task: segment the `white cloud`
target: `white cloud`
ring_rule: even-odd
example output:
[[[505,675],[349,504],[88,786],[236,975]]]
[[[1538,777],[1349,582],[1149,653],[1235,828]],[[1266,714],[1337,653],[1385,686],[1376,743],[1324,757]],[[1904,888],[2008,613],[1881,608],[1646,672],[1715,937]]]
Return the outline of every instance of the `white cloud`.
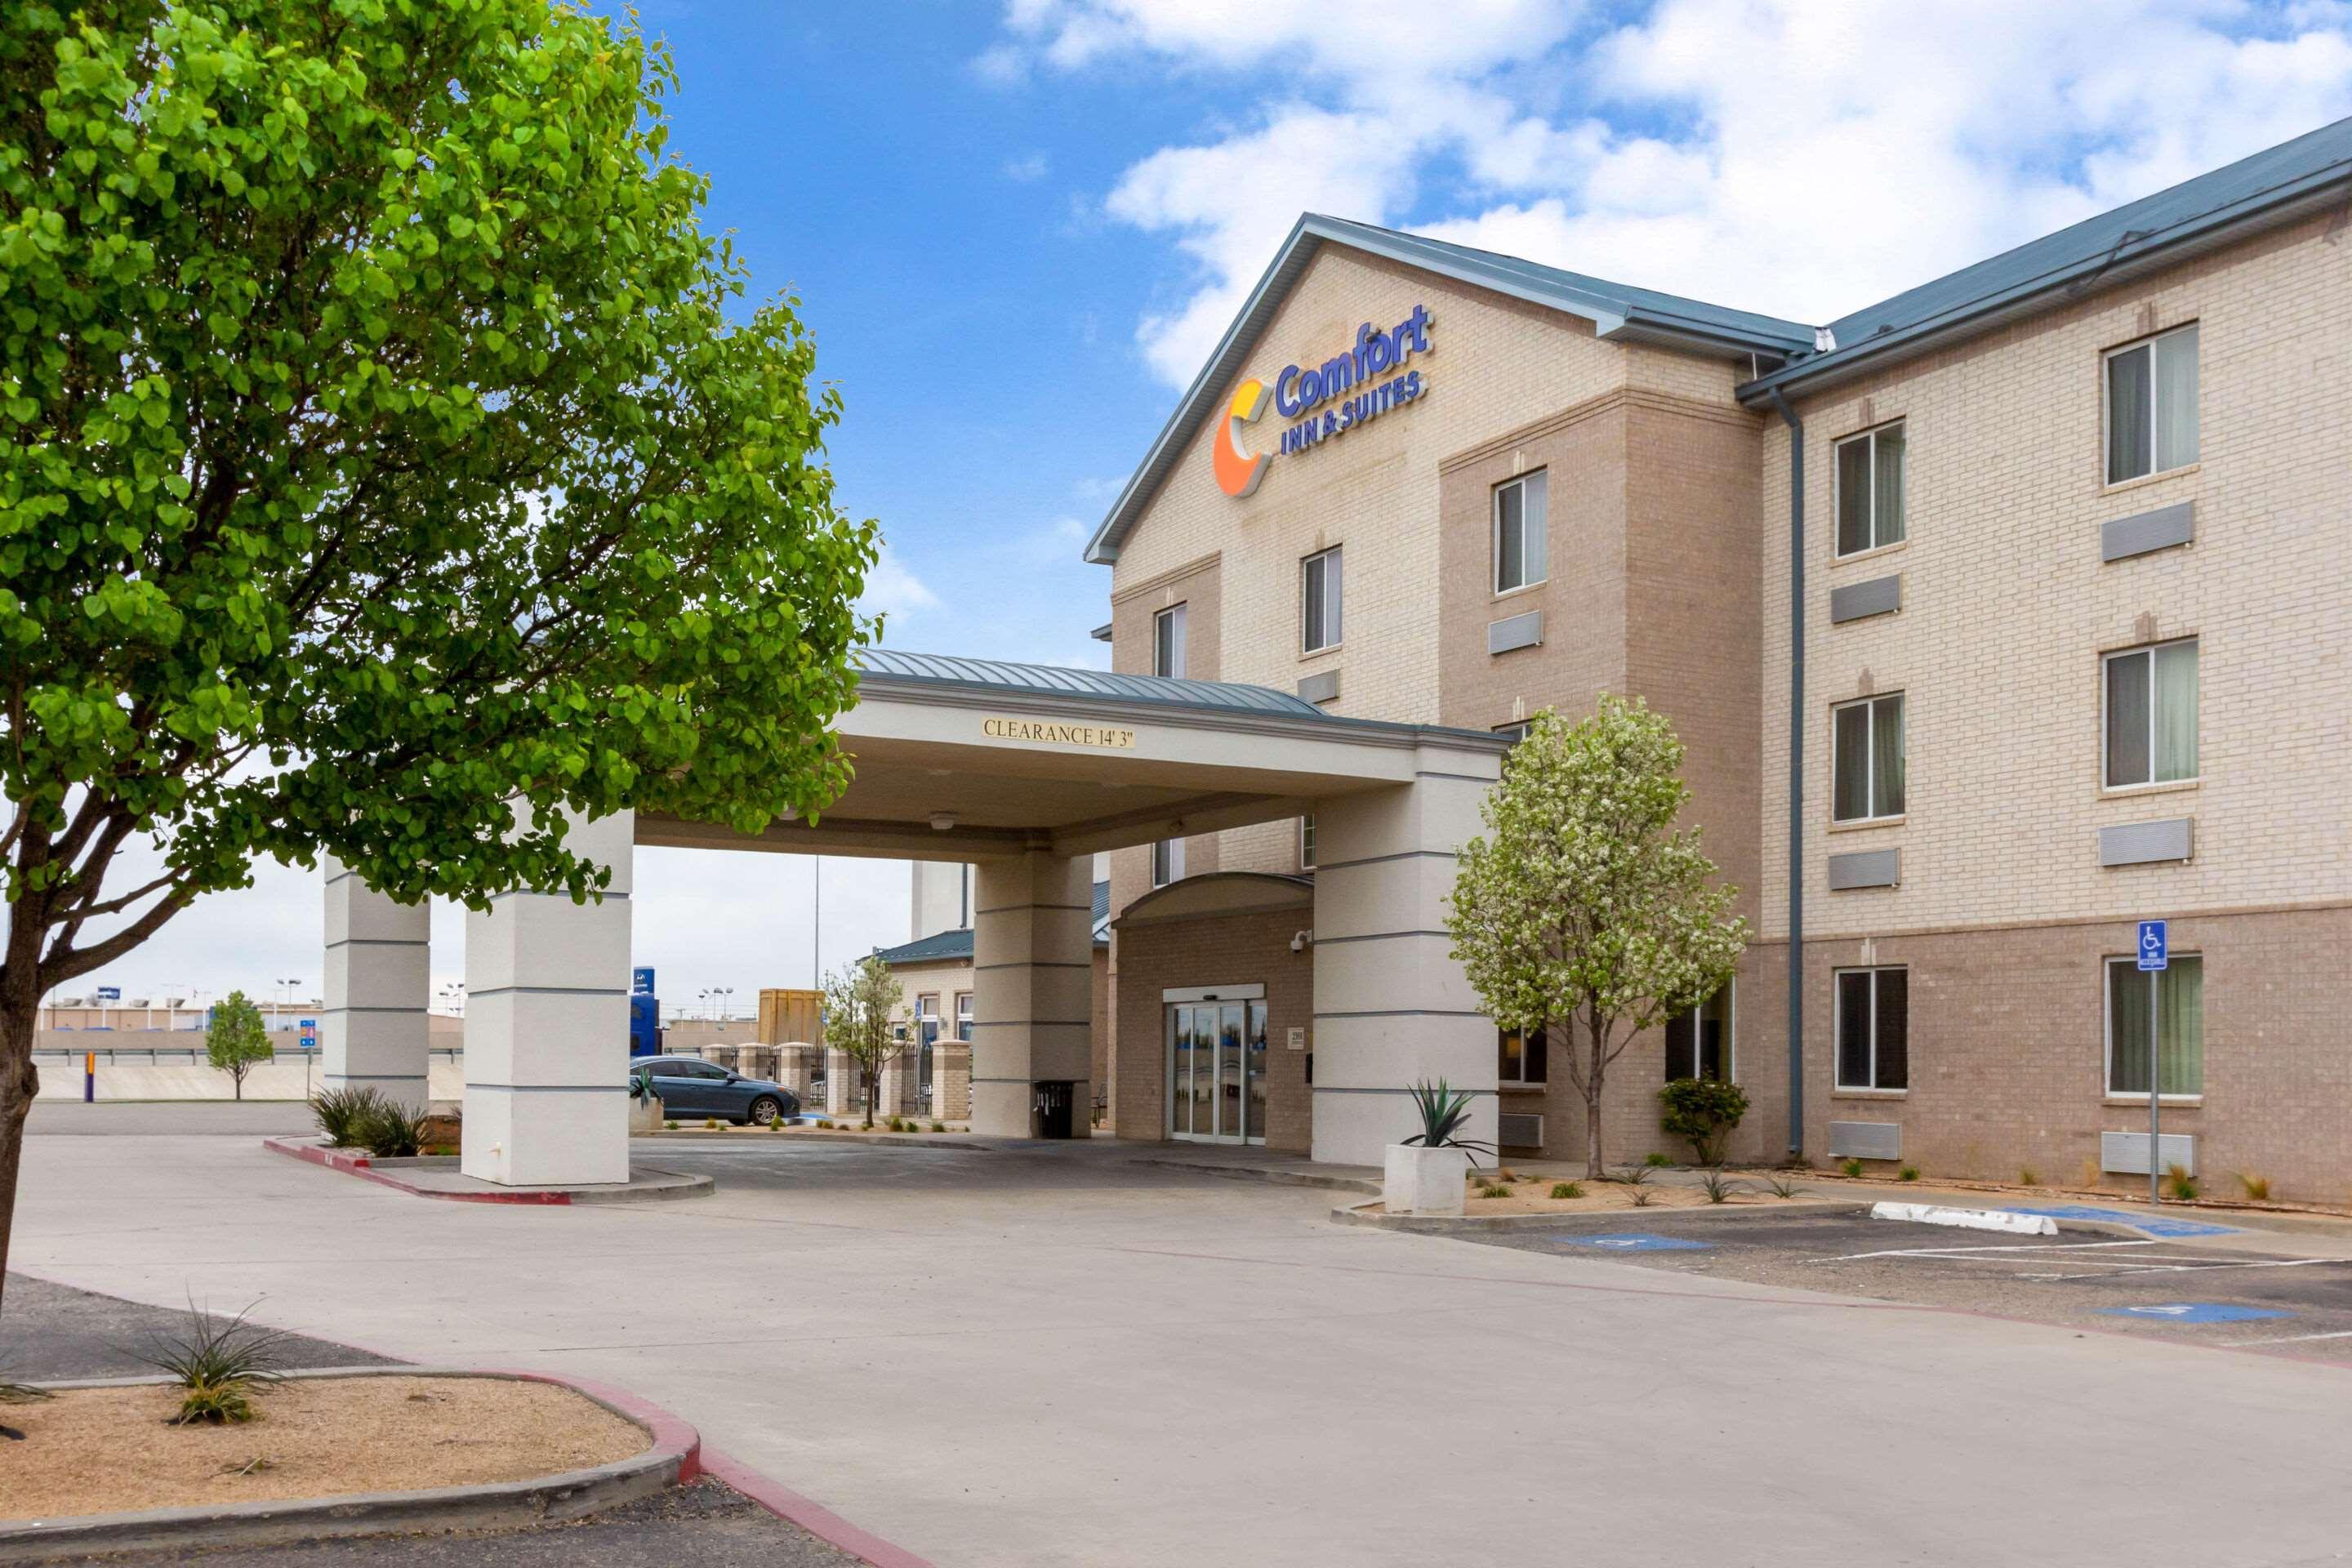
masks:
[[[1033,183],[1044,177],[1050,171],[1050,161],[1045,153],[1036,152],[1006,162],[1002,168],[1004,177],[1016,183]]]
[[[1893,6],[1877,0],[1660,0],[1611,26],[1585,25],[1573,5],[1511,0],[1449,5],[1438,24],[1416,0],[1364,0],[1336,27],[1325,11],[1233,0],[1014,0],[1000,44],[1025,70],[1079,71],[1129,58],[1245,83],[1261,105],[1247,119],[1136,159],[1104,200],[1110,218],[1171,238],[1188,265],[1138,325],[1139,347],[1161,381],[1188,384],[1302,209],[1381,222],[1727,304],[1818,321],[2352,112],[2352,6],[2317,0],[2266,7],[2245,0],[1986,0],[1986,4]]]
[[[910,618],[921,611],[939,608],[940,598],[900,560],[891,548],[885,544],[874,567],[867,574],[865,594],[858,605],[861,614],[871,616],[883,616],[894,619]]]

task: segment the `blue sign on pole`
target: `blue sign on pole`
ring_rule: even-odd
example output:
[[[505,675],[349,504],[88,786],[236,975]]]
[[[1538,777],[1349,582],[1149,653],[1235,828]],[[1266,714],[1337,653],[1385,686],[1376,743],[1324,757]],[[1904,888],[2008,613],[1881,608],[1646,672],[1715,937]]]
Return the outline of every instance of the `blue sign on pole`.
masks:
[[[2168,931],[2166,920],[2140,921],[2137,927],[2137,968],[2141,971],[2162,971],[2168,968]]]
[[[96,988],[96,995],[98,1000],[103,1003],[114,1003],[121,1000],[121,992],[119,986],[100,986]]]
[[[632,994],[643,995],[656,994],[656,971],[652,966],[633,968]]]

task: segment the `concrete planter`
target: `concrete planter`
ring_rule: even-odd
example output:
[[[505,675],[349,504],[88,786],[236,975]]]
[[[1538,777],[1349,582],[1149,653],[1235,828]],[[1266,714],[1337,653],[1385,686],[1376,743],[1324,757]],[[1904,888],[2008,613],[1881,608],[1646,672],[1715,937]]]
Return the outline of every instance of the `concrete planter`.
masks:
[[[665,1109],[659,1097],[650,1095],[641,1098],[633,1098],[630,1102],[629,1131],[632,1135],[662,1131],[665,1118]]]
[[[1416,1145],[1397,1144],[1386,1146],[1382,1205],[1389,1215],[1461,1216],[1465,1213],[1465,1184],[1469,1164],[1468,1152],[1458,1148],[1428,1148]]]

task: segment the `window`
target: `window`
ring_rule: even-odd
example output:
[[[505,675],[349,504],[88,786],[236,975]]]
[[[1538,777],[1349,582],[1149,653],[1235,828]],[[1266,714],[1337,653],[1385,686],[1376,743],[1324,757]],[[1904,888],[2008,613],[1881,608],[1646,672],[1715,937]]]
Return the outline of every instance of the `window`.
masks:
[[[1728,984],[1709,1000],[1670,1019],[1665,1026],[1664,1076],[1667,1081],[1694,1078],[1730,1082],[1734,1072],[1732,1044],[1732,988]]]
[[[1499,1029],[1498,1034],[1498,1080],[1505,1085],[1539,1086],[1548,1083],[1548,1042],[1545,1031],[1539,1029],[1525,1034],[1519,1030]]]
[[[1340,644],[1342,619],[1342,552],[1338,546],[1305,559],[1303,564],[1302,591],[1302,651],[1312,652]]]
[[[1899,542],[1906,538],[1905,473],[1906,443],[1905,425],[1899,423],[1838,442],[1835,450],[1836,524],[1835,555],[1844,556]]]
[[[1840,971],[1835,974],[1836,1004],[1834,1025],[1836,1039],[1837,1087],[1842,1089],[1907,1089],[1907,968],[1887,968]]]
[[[957,993],[954,997],[955,1017],[955,1040],[970,1043],[973,1036],[974,1012],[974,996],[972,993]]]
[[[1154,617],[1154,654],[1153,673],[1160,677],[1185,678],[1187,664],[1187,605],[1178,604],[1157,613]]]
[[[1302,869],[1315,869],[1317,863],[1315,816],[1308,813],[1299,819],[1299,859]]]
[[[1833,759],[1832,821],[1859,822],[1901,816],[1905,809],[1905,775],[1904,696],[1899,693],[1837,706],[1833,710]]]
[[[2114,1096],[2146,1096],[2148,1091],[2151,1051],[2157,1064],[2160,1096],[2197,1097],[2202,1093],[2202,985],[2200,956],[2173,953],[2165,971],[2139,972],[2135,956],[2107,959],[2107,1094]]]
[[[2110,788],[2192,779],[2199,775],[2198,698],[2198,642],[2191,638],[2108,655],[2105,660],[2105,782]]]
[[[1507,738],[1515,745],[1524,742],[1531,730],[1531,721],[1520,721],[1493,727],[1492,732]]]
[[[1548,482],[1546,471],[1538,470],[1496,488],[1494,494],[1493,551],[1496,593],[1500,594],[1542,582],[1548,577]]]
[[[1183,839],[1168,839],[1155,842],[1152,847],[1151,884],[1156,889],[1183,877]]]
[[[2111,353],[2105,363],[2107,435],[2106,479],[2112,484],[2193,464],[2200,457],[2198,327],[2191,325]]]

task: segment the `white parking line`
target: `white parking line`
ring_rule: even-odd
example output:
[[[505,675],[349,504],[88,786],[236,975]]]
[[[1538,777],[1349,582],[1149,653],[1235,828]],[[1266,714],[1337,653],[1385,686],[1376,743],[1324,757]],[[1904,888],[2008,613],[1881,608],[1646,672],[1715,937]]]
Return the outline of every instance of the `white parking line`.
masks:
[[[2225,1342],[2226,1348],[2235,1348],[2315,1341],[2322,1341],[2352,1338],[2352,1331],[2336,1331],[2238,1341]]]
[[[2126,1240],[2092,1243],[2053,1243],[1995,1244],[1979,1246],[1877,1250],[1831,1258],[1802,1260],[1811,1262],[1835,1262],[1885,1258],[1919,1257],[1951,1258],[1959,1260],[1978,1260],[1967,1255],[2017,1253],[2149,1247],[2158,1244],[2152,1240]]]

